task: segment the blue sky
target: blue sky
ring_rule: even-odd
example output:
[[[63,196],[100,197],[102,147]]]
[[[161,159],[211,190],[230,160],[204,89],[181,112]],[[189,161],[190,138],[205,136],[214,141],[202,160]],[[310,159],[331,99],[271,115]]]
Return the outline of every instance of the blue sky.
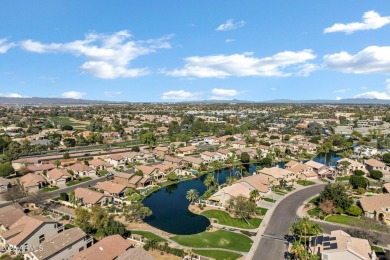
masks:
[[[281,0],[265,1],[251,0],[245,1],[207,0],[189,1],[178,0],[142,1],[121,0],[111,1],[91,0],[43,1],[17,0],[3,2],[0,11],[0,96],[47,97],[63,97],[120,101],[170,101],[220,99],[236,99],[258,101],[276,99],[332,99],[358,97],[390,99],[390,5],[387,0],[370,1],[356,0],[337,1],[333,0],[304,1],[300,0],[290,1]]]

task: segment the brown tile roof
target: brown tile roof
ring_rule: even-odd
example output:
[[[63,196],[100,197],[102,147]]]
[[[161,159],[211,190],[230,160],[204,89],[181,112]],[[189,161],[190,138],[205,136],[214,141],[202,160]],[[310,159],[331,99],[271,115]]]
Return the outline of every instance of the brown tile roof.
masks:
[[[367,161],[366,159],[364,163],[370,166],[375,167],[385,167],[386,165],[382,162],[375,159],[368,159]]]
[[[82,163],[78,163],[74,164],[66,168],[74,171],[93,171],[93,168]]]
[[[21,177],[20,180],[24,187],[30,187],[37,186],[40,184],[38,183],[43,183],[47,181],[40,175],[34,174],[29,173]]]
[[[249,185],[263,193],[267,192],[268,190],[268,188],[267,183],[268,185],[268,180],[265,180],[264,175],[259,174],[255,174],[247,177],[245,177],[237,181],[236,182],[236,183],[245,182],[249,184]]]
[[[183,152],[188,152],[195,151],[198,149],[194,146],[188,146],[186,147],[182,147],[177,149],[178,151]]]
[[[94,159],[89,161],[89,165],[92,165],[96,167],[104,166],[106,167],[110,167],[114,166],[109,163],[100,159]]]
[[[27,166],[27,170],[30,172],[42,171],[46,170],[46,171],[56,168],[53,164],[44,164],[40,165],[31,165]]]
[[[36,258],[41,259],[55,259],[51,257],[53,257],[58,254],[61,250],[66,249],[85,237],[86,237],[86,233],[79,228],[75,227],[64,231],[53,237],[41,244],[44,250],[38,250],[32,253]]]
[[[136,248],[131,248],[116,258],[116,260],[154,260],[157,258],[155,258],[144,249],[141,247],[134,247]]]
[[[120,154],[111,154],[106,157],[116,161],[119,161],[123,159],[123,156]]]
[[[68,178],[72,177],[66,170],[62,169],[55,168],[47,172],[47,176],[56,181],[57,180],[63,178]]]
[[[230,153],[230,151],[225,149],[218,149],[217,152],[218,153],[226,155]]]
[[[8,228],[17,221],[17,220],[26,215],[23,210],[23,208],[17,203],[16,203],[0,208],[0,225],[6,227],[4,228]]]
[[[176,163],[180,163],[183,159],[181,158],[177,158],[169,156],[167,156],[164,158],[164,162],[165,161]]]
[[[2,177],[0,177],[0,186],[6,186],[11,183],[11,181]]]
[[[260,170],[260,173],[267,174],[265,175],[273,176],[273,177],[278,179],[279,178],[283,178],[287,176],[287,175],[292,173],[291,171],[277,167],[274,167],[270,168],[264,168]]]
[[[109,260],[114,259],[126,252],[133,245],[130,241],[123,238],[119,235],[113,235],[104,238],[100,241],[89,248],[76,255],[72,260],[80,260],[84,259],[88,260],[92,259],[101,260]]]
[[[141,170],[144,174],[149,175],[154,171],[156,170],[156,167],[152,166],[142,165],[138,166],[135,166],[135,167],[137,170]]]
[[[7,240],[8,240],[7,243],[12,245],[17,246],[21,243],[36,230],[42,225],[46,223],[55,223],[56,221],[40,216],[30,216],[24,215],[26,216],[23,216],[13,224],[10,226],[9,230],[0,233],[1,236]]]
[[[103,193],[98,192],[85,188],[76,188],[75,191],[75,197],[82,200],[84,204],[95,204],[99,202],[102,198],[106,196],[107,195],[101,194]]]
[[[198,164],[201,164],[204,160],[200,158],[191,156],[186,156],[182,158],[184,159],[183,160],[187,162]]]
[[[390,193],[385,194],[377,195],[369,197],[364,197],[359,199],[361,205],[364,211],[371,212],[375,211],[383,207],[390,207]]]
[[[98,189],[106,191],[110,193],[111,194],[117,194],[121,193],[125,188],[126,190],[126,186],[124,185],[119,184],[107,181],[103,182],[98,182],[95,187]]]

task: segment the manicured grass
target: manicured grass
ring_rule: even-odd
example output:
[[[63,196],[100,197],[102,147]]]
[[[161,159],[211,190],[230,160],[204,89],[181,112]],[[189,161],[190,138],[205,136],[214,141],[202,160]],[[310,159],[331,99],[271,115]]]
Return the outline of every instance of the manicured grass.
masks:
[[[240,258],[242,255],[230,252],[218,250],[193,250],[193,253],[203,256],[212,258],[216,259],[233,260]]]
[[[256,214],[261,215],[265,215],[267,213],[268,209],[259,207],[256,209]]]
[[[248,220],[249,224],[244,220],[232,217],[226,212],[218,210],[207,210],[202,213],[202,214],[210,219],[212,218],[217,219],[219,224],[229,226],[246,229],[252,229],[257,228],[260,224],[262,220],[258,218],[253,218]]]
[[[315,217],[319,216],[320,212],[321,214],[321,209],[317,207],[314,208],[307,211],[309,212],[307,212],[310,216]]]
[[[373,245],[371,245],[372,250],[376,251],[374,252],[377,253],[384,253],[384,249],[380,247]]]
[[[351,176],[344,176],[340,177],[336,177],[336,181],[338,182],[345,181],[349,181],[350,177]]]
[[[325,220],[329,222],[343,224],[348,225],[360,223],[363,223],[364,221],[360,219],[354,217],[342,215],[331,215],[333,216],[328,216]]]
[[[74,120],[67,117],[52,117],[51,120],[56,121],[58,124],[63,125],[69,125],[75,127],[83,127],[87,125],[82,123],[81,123],[74,121]]]
[[[316,183],[311,181],[305,180],[299,180],[298,179],[297,184],[305,186],[310,186],[315,184]]]
[[[56,186],[52,187],[46,187],[41,190],[44,192],[48,192],[52,191],[57,190],[60,188]]]
[[[67,183],[66,184],[67,186],[71,186],[84,182],[92,180],[92,178],[90,177],[85,177],[79,180],[74,180],[70,181]]]
[[[65,227],[65,229],[70,229],[75,227],[75,225],[71,224],[66,224]]]
[[[319,196],[317,196],[313,198],[307,203],[318,205],[319,201]]]
[[[275,203],[276,201],[276,200],[269,198],[263,198],[263,200],[268,202]]]
[[[200,248],[222,248],[234,250],[239,251],[248,252],[252,246],[253,242],[250,238],[244,235],[223,230],[219,230],[214,232],[203,232],[198,234],[192,235],[180,235],[172,237],[171,239],[182,245],[191,247]]]
[[[167,241],[167,240],[153,233],[146,231],[142,231],[134,230],[136,231],[131,231],[132,234],[136,234],[140,235],[149,240],[153,240],[159,242],[163,242]]]

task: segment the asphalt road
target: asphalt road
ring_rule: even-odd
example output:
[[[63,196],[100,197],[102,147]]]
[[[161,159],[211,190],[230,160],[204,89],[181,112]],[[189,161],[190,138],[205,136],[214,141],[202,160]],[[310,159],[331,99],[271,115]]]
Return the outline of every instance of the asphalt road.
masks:
[[[289,234],[289,229],[291,225],[295,221],[297,209],[300,207],[305,200],[321,192],[324,188],[325,184],[321,185],[318,185],[295,192],[284,199],[278,204],[274,211],[256,250],[253,258],[254,260],[279,259],[283,259],[288,245],[286,241],[285,236]]]

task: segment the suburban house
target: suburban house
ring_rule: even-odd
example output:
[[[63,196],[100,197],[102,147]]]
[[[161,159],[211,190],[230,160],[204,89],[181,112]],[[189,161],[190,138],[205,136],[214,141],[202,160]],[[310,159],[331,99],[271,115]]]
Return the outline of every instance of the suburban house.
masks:
[[[352,173],[356,170],[360,170],[366,173],[367,174],[368,172],[365,166],[361,163],[355,160],[352,160],[348,158],[343,158],[337,161],[337,169],[343,174],[354,174]]]
[[[289,170],[280,168],[278,167],[273,167],[271,168],[264,168],[258,171],[258,174],[263,175],[270,179],[270,183],[271,181],[274,185],[279,183],[280,180],[284,180],[288,182],[297,179],[297,175],[293,172]]]
[[[304,164],[306,165],[312,168],[312,169],[318,176],[324,178],[322,177],[333,176],[333,171],[323,164],[316,162],[312,160],[309,161]]]
[[[72,165],[68,167],[67,168],[67,169],[73,171],[74,175],[82,177],[84,177],[88,176],[88,177],[96,175],[96,170],[91,167],[86,165],[82,163],[77,163]]]
[[[204,138],[204,142],[211,145],[218,145],[220,144],[220,140],[219,140],[214,136],[209,136],[211,137],[206,137]]]
[[[186,156],[182,158],[184,159],[183,160],[189,165],[193,165],[192,166],[191,168],[196,169],[200,169],[201,164],[204,163],[203,159],[198,157],[190,156]]]
[[[368,171],[373,170],[378,170],[382,172],[384,174],[390,174],[389,169],[386,165],[386,164],[380,161],[370,158],[372,159],[365,160],[364,163]]]
[[[235,182],[236,183],[245,183],[251,186],[255,189],[259,191],[261,196],[263,196],[267,194],[270,190],[268,179],[265,175],[256,174],[254,175],[248,176],[240,179]]]
[[[119,184],[125,185],[126,187],[135,188],[141,188],[146,186],[150,184],[151,180],[142,176],[135,175],[134,172],[134,168],[133,170],[132,168],[131,173],[121,172],[115,172],[113,182]]]
[[[354,155],[359,156],[366,157],[370,157],[377,154],[379,149],[367,146],[357,146],[355,147],[354,148]]]
[[[345,259],[368,260],[373,260],[377,259],[375,252],[372,250],[368,240],[359,238],[352,237],[347,233],[341,230],[331,231],[331,234],[323,234],[316,237],[312,237],[310,243],[310,251],[313,253],[320,254],[322,259],[332,260]]]
[[[170,149],[168,147],[164,146],[158,146],[154,148],[155,153],[159,156],[157,157],[163,158],[170,153]]]
[[[369,197],[363,197],[359,199],[360,204],[366,217],[372,218],[378,221],[380,221],[389,225],[390,223],[390,193],[386,193],[386,194],[377,195]]]
[[[235,149],[244,148],[248,147],[247,146],[246,142],[242,140],[234,140],[236,141],[232,141],[230,144],[231,147]]]
[[[112,182],[107,181],[103,182],[98,182],[95,186],[96,189],[104,192],[104,194],[113,196],[115,198],[119,198],[124,196],[124,194],[128,188],[127,186],[120,184],[119,184]]]
[[[112,196],[108,195],[95,191],[85,188],[81,188],[79,187],[74,190],[75,194],[75,198],[79,205],[80,204],[89,207],[93,205],[104,205],[110,203],[112,200]]]
[[[177,148],[176,151],[176,155],[180,157],[183,157],[187,155],[193,154],[197,152],[197,148],[194,146],[188,146],[186,147]]]
[[[136,171],[142,171],[144,177],[148,179],[155,180],[159,180],[164,178],[166,174],[165,173],[165,172],[160,170],[159,168],[154,166],[140,165],[141,166],[136,166],[134,167]]]
[[[109,163],[115,167],[124,167],[126,163],[126,158],[125,158],[120,154],[109,154],[105,160]]]
[[[62,226],[54,220],[40,216],[28,216],[26,215],[21,217],[15,222],[5,231],[0,232],[0,239],[3,245],[7,245],[12,246],[16,248],[20,248],[23,246],[37,247],[49,238],[54,236],[63,231],[63,226]]]
[[[214,152],[205,151],[200,154],[201,158],[206,162],[209,163],[216,160],[217,157],[215,152]]]
[[[35,192],[44,187],[45,185],[46,187],[47,182],[44,177],[40,175],[30,173],[25,175],[20,178],[20,181],[23,187],[26,192]]]
[[[38,260],[61,259],[70,259],[82,251],[93,245],[93,238],[89,236],[78,227],[75,227],[64,231],[48,239],[41,244],[43,250],[36,250],[28,252],[24,254],[24,259],[29,260]]]
[[[71,180],[72,180],[72,175],[67,172],[67,170],[63,169],[55,168],[46,173],[46,178],[51,185],[58,186],[65,186],[65,183]]]
[[[28,165],[27,167],[27,171],[28,173],[41,174],[45,171],[49,171],[57,167],[53,166],[55,165],[48,163],[50,164],[44,164],[32,165]]]
[[[167,155],[164,159],[164,163],[173,163],[179,165],[179,167],[184,168],[186,168],[188,163],[187,162],[182,159],[184,158],[179,158],[168,156]]]
[[[285,169],[289,170],[295,173],[298,178],[301,179],[305,180],[310,179],[315,179],[318,177],[317,173],[314,172],[312,168],[305,164],[295,161],[294,162],[293,160],[285,164]]]
[[[233,153],[228,150],[224,149],[219,149],[216,151],[216,155],[220,158],[220,161],[224,161],[230,157]]]
[[[234,183],[231,185],[223,188],[219,190],[209,198],[209,200],[215,202],[220,206],[226,206],[227,202],[233,197],[236,197],[240,195],[245,197],[248,198],[250,197],[250,192],[256,189],[244,181],[239,183]]]
[[[93,159],[89,161],[88,162],[89,166],[95,170],[97,171],[102,170],[106,170],[113,167],[114,166],[109,163],[100,159]]]
[[[134,260],[138,259],[147,260],[154,260],[155,258],[142,248],[134,248],[132,242],[129,240],[125,239],[119,235],[112,235],[104,238],[92,246],[76,255],[72,260],[102,259],[108,259],[125,260],[123,259]]]
[[[13,203],[15,204],[8,205],[1,208],[0,209],[0,231],[4,231],[9,229],[17,220],[26,215],[24,212],[24,209],[17,203]]]

